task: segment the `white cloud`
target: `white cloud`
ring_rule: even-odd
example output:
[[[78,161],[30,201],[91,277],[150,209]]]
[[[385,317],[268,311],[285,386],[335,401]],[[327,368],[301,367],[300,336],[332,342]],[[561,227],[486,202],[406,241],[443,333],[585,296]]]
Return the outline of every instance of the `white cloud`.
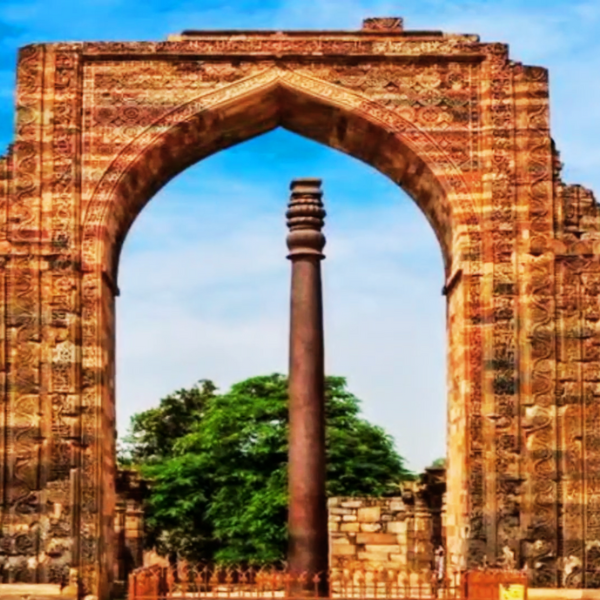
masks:
[[[170,184],[140,218],[125,247],[120,276],[121,296],[118,302],[118,413],[121,432],[131,414],[156,403],[162,395],[206,377],[212,379],[222,388],[249,376],[287,370],[288,352],[289,263],[285,257],[285,196],[273,197],[267,185],[260,191],[235,175],[239,156],[220,159],[220,168],[230,174],[222,180],[212,164],[200,164]],[[328,212],[326,259],[323,264],[324,278],[327,371],[348,377],[350,389],[364,400],[364,413],[395,436],[400,450],[417,469],[444,453],[445,436],[444,343],[444,304],[440,291],[443,281],[441,257],[432,231],[420,212],[388,182],[388,193],[367,198],[366,193],[381,176],[338,153],[330,153],[328,164],[315,164],[311,172],[323,172]],[[341,167],[354,170],[354,181],[365,194],[363,204],[345,200],[342,190],[334,184]],[[209,192],[192,196],[180,190],[202,180]],[[261,161],[259,140],[245,153],[244,161]],[[310,148],[310,143],[291,140],[301,148]],[[221,189],[218,205],[213,201],[215,189]],[[431,438],[431,444],[423,445],[423,438]],[[289,138],[277,135],[280,143]]]

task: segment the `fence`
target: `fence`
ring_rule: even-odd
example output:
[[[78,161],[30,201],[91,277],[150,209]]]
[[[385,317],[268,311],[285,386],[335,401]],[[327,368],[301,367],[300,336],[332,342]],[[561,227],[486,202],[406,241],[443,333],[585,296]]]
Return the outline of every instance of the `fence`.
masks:
[[[449,573],[440,581],[430,571],[414,572],[389,568],[345,568],[333,569],[322,575],[311,577],[293,574],[283,569],[269,568],[255,569],[199,567],[183,563],[174,568],[157,565],[136,570],[129,577],[129,600],[173,600],[197,598],[209,599],[240,598],[244,599],[267,600],[278,598],[290,600],[325,597],[333,599],[392,600],[424,600],[437,598],[448,600],[526,600],[526,577],[520,572],[497,570],[489,570]],[[508,589],[512,596],[499,596],[503,589]]]

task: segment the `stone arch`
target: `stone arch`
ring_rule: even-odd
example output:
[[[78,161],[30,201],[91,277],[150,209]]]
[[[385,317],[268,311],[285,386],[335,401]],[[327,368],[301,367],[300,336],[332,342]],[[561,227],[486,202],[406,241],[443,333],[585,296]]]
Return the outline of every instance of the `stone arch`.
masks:
[[[183,103],[154,122],[146,122],[142,131],[127,141],[100,178],[82,216],[81,260],[83,272],[82,289],[82,352],[91,359],[83,367],[88,404],[102,407],[100,414],[114,414],[114,294],[118,292],[117,277],[119,254],[128,230],[145,205],[162,186],[186,168],[212,154],[280,126],[360,159],[397,183],[412,197],[432,226],[439,242],[446,272],[444,291],[448,295],[449,347],[460,349],[452,361],[454,375],[449,383],[449,407],[461,414],[454,437],[466,436],[465,421],[467,413],[475,415],[480,408],[471,396],[479,393],[479,386],[465,387],[461,381],[480,378],[480,367],[468,365],[471,358],[481,352],[481,339],[467,334],[467,311],[478,311],[480,288],[469,283],[468,276],[476,272],[482,236],[480,216],[475,207],[473,188],[450,156],[430,134],[399,114],[360,94],[323,80],[287,68],[271,67],[258,73]],[[455,481],[449,496],[455,523],[448,535],[453,555],[464,555],[465,494],[460,490],[467,486],[467,447],[463,444],[452,451],[450,466]],[[463,277],[468,285],[457,293]],[[98,472],[90,481],[102,477]],[[113,426],[105,421],[103,429]],[[473,403],[473,411],[465,409]]]
[[[562,183],[558,155],[550,137],[547,70],[511,61],[506,44],[481,43],[477,36],[402,30],[401,20],[374,19],[360,31],[280,32],[187,32],[164,41],[33,44],[19,52],[15,142],[0,164],[0,291],[0,325],[5,343],[0,358],[4,470],[0,482],[4,497],[2,542],[17,581],[56,582],[74,570],[86,591],[107,599],[111,583],[110,539],[114,492],[114,413],[114,300],[119,249],[131,224],[148,199],[172,176],[205,156],[280,125],[352,155],[392,178],[414,197],[435,230],[445,259],[448,306],[448,471],[447,526],[448,554],[463,569],[511,555],[530,568],[530,582],[538,587],[572,586],[599,587],[600,455],[596,425],[600,420],[600,300],[600,213],[590,190]]]
[[[357,158],[375,168],[398,184],[413,198],[432,226],[440,245],[447,277],[453,272],[453,254],[460,238],[479,225],[479,218],[462,172],[443,149],[427,133],[400,115],[352,91],[292,70],[274,67],[184,103],[153,123],[125,146],[107,169],[95,190],[83,220],[82,264],[86,272],[101,264],[113,281],[117,280],[118,256],[128,230],[143,207],[161,187],[186,168],[213,153],[227,148],[280,126]]]

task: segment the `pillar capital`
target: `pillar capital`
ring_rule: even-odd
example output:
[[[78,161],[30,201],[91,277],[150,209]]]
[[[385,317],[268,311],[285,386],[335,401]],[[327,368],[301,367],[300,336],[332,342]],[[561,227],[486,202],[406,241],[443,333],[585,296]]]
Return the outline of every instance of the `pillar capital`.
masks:
[[[301,178],[292,180],[290,185],[291,193],[286,215],[289,232],[286,242],[289,250],[288,259],[293,259],[302,256],[313,256],[319,259],[325,258],[322,252],[326,242],[325,236],[321,232],[326,214],[322,201],[323,193],[321,187],[322,180],[315,178]]]

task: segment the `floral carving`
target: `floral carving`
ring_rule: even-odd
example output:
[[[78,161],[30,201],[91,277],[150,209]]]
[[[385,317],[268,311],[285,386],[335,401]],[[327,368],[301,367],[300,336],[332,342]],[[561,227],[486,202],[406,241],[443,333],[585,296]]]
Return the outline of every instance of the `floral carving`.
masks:
[[[482,44],[476,36],[402,32],[402,20],[371,19],[357,32],[212,34],[187,32],[163,42],[122,42],[34,45],[20,50],[15,147],[0,162],[0,279],[2,336],[0,394],[7,407],[2,413],[4,470],[0,480],[5,501],[0,552],[14,557],[16,580],[60,581],[74,567],[87,593],[107,595],[104,577],[112,560],[101,541],[108,538],[114,446],[110,403],[114,401],[114,301],[119,250],[129,226],[158,188],[194,161],[280,125],[360,158],[398,183],[415,199],[435,230],[445,259],[448,309],[450,384],[449,496],[454,516],[447,532],[449,559],[464,568],[500,559],[507,552],[529,566],[533,585],[600,587],[600,336],[600,212],[590,191],[561,183],[559,157],[549,136],[547,72],[510,61],[505,44]],[[31,567],[42,550],[48,561]]]

